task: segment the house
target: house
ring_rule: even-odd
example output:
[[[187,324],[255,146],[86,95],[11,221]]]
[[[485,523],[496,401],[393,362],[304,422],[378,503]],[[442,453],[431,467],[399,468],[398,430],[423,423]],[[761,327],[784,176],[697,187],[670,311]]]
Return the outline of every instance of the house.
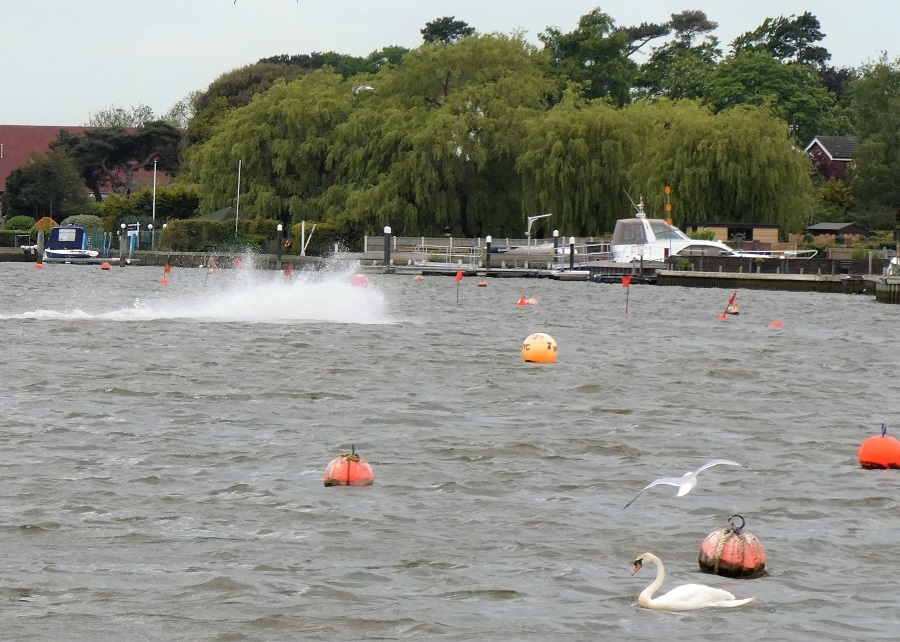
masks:
[[[872,235],[870,231],[854,223],[833,223],[823,222],[806,227],[805,231],[815,237],[817,242],[822,243],[834,243],[837,236],[844,236],[847,242],[855,242]]]
[[[804,150],[817,168],[820,174],[829,179],[845,180],[847,169],[852,161],[854,153],[860,145],[860,140],[854,136],[817,136]]]
[[[771,249],[771,245],[778,243],[778,234],[779,226],[775,224],[729,223],[687,223],[685,227],[688,234],[709,229],[714,233],[713,240],[722,241],[742,241],[744,249],[753,249],[766,250]]]
[[[82,126],[41,126],[19,125],[0,125],[0,197],[6,190],[6,182],[9,175],[12,171],[26,164],[34,153],[40,154],[48,152],[51,144],[58,136],[60,130],[66,130],[75,134],[79,134],[94,128]],[[134,182],[136,186],[153,184],[153,170],[138,170],[134,176]],[[157,178],[157,184],[166,184],[170,181],[167,174],[159,172]]]

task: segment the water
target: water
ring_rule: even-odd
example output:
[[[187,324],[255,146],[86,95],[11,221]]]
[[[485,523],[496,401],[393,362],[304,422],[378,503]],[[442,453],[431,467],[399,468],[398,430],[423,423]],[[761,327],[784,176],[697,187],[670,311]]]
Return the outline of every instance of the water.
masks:
[[[0,479],[0,590],[4,640],[251,640],[435,638],[452,640],[647,639],[895,639],[900,632],[896,595],[899,471],[864,471],[858,466],[858,447],[884,423],[899,435],[896,336],[898,308],[857,296],[740,291],[741,316],[720,320],[731,291],[632,286],[625,315],[625,289],[615,285],[493,278],[484,289],[469,277],[458,286],[447,277],[371,276],[369,289],[351,286],[352,266],[288,281],[280,273],[176,268],[165,286],[159,267],[34,266],[0,263],[0,321],[3,379]],[[758,601],[742,608],[674,614],[640,609],[636,597],[653,579],[652,568],[631,577],[632,561],[645,550],[658,554],[667,566],[667,584],[707,583]],[[698,572],[699,544],[737,512],[767,548],[767,576],[735,581]],[[375,485],[367,488],[325,488],[321,477],[328,462],[353,445],[374,466]],[[716,467],[702,472],[697,489],[683,498],[664,485],[647,491],[625,511],[621,507],[652,479],[682,474],[713,458],[737,459],[748,468]],[[547,332],[560,346],[557,364],[525,364],[521,344],[532,332]],[[538,298],[539,305],[516,307],[522,294]]]

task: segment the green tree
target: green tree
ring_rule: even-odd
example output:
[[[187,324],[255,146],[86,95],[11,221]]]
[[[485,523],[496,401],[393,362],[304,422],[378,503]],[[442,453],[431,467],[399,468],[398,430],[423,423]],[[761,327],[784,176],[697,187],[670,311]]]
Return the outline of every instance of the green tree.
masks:
[[[765,51],[778,60],[785,63],[794,62],[823,68],[831,56],[825,48],[817,45],[826,35],[821,32],[819,20],[808,11],[799,16],[792,15],[787,18],[782,16],[774,19],[768,18],[756,30],[739,35],[732,43],[732,54],[738,54],[747,51]]]
[[[613,19],[598,8],[580,17],[577,29],[566,34],[555,27],[550,27],[538,37],[552,57],[552,65],[560,77],[561,86],[568,81],[578,82],[583,87],[585,96],[589,98],[604,98],[619,106],[626,104],[629,100],[632,82],[637,72],[637,64],[628,58],[632,41],[628,31],[615,29]]]
[[[739,105],[768,105],[776,115],[792,125],[799,141],[808,141],[826,129],[823,125],[828,119],[835,99],[820,83],[816,70],[809,65],[784,64],[767,53],[759,51],[747,51],[728,57],[717,65],[709,77],[704,99],[719,111]]]
[[[453,44],[466,37],[474,35],[475,29],[471,27],[466,23],[462,21],[455,20],[455,16],[444,17],[428,22],[423,29],[420,30],[424,42],[429,43],[437,42],[444,44]]]
[[[112,191],[131,191],[134,173],[139,169],[151,169],[155,158],[157,162],[157,169],[172,174],[177,172],[180,167],[179,153],[182,135],[180,130],[163,121],[151,121],[131,130],[118,127],[107,127],[92,129],[79,134],[61,130],[58,137],[51,145],[51,149],[62,151],[68,155],[88,189],[93,193],[97,202],[102,201],[102,188],[108,184]]]
[[[425,45],[407,55],[399,67],[376,78],[379,94],[357,102],[346,123],[341,124],[331,158],[338,172],[335,183],[320,200],[329,220],[351,221],[373,233],[388,223],[397,234],[441,235],[447,227],[453,236],[475,236],[506,233],[522,234],[524,216],[521,207],[521,184],[515,166],[528,119],[546,109],[546,98],[554,87],[547,74],[546,57],[519,37],[494,35],[468,37],[453,45]]]
[[[27,164],[12,171],[7,179],[3,211],[9,213],[30,215],[38,219],[46,215],[59,221],[66,216],[84,211],[86,203],[85,189],[77,170],[69,158],[61,152],[50,151],[44,154],[33,154]]]
[[[282,59],[277,62],[270,58],[223,74],[213,81],[206,90],[195,95],[192,101],[193,116],[186,131],[186,144],[190,146],[206,140],[211,136],[216,125],[229,111],[249,104],[253,97],[266,91],[278,80],[288,81],[299,78],[308,73],[310,67],[288,63]]]
[[[851,183],[854,195],[862,204],[875,206],[879,205],[900,210],[900,57],[891,62],[883,54],[879,60],[862,68],[860,77],[851,83],[849,89],[851,104],[861,142],[854,155],[854,162],[851,171]]]
[[[644,137],[645,150],[641,160],[629,173],[630,182],[644,191],[648,212],[662,212],[666,197],[663,192],[664,184],[672,187],[673,217],[679,222],[739,222],[778,224],[783,232],[799,232],[808,222],[812,213],[813,190],[809,160],[785,135],[784,123],[766,107],[740,106],[713,114],[709,109],[688,101],[652,105],[634,105],[628,109],[648,111],[643,120],[650,125]]]

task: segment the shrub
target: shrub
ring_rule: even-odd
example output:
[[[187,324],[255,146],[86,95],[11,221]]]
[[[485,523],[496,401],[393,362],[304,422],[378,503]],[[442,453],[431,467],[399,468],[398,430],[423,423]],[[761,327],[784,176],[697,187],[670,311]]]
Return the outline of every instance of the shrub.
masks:
[[[82,226],[87,233],[99,232],[104,231],[103,224],[103,220],[98,216],[86,214],[71,216],[62,221],[62,225],[75,225]]]
[[[12,217],[5,222],[3,229],[8,230],[17,230],[30,231],[32,227],[35,223],[35,219],[33,217],[25,215],[18,215]]]

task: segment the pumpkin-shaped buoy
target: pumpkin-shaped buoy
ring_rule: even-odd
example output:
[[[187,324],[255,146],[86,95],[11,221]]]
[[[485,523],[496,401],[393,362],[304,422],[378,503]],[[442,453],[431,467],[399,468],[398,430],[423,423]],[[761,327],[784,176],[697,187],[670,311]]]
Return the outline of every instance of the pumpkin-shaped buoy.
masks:
[[[766,554],[760,541],[752,532],[742,530],[746,522],[741,515],[732,515],[729,519],[729,526],[713,532],[701,543],[699,558],[700,571],[735,578],[745,578],[757,576],[765,571]],[[734,518],[739,518],[741,522],[739,527],[734,522]]]
[[[325,487],[334,486],[365,486],[373,484],[374,476],[370,465],[355,452],[355,445],[351,445],[351,453],[345,453],[334,459],[328,465],[324,474],[324,483]]]
[[[523,343],[522,352],[523,359],[527,362],[544,363],[555,363],[557,360],[557,345],[555,340],[550,336],[544,333],[534,333],[526,338]]]
[[[859,460],[863,469],[900,469],[900,441],[894,437],[886,435],[887,427],[883,423],[881,435],[876,435],[869,438],[862,444],[859,453]]]

